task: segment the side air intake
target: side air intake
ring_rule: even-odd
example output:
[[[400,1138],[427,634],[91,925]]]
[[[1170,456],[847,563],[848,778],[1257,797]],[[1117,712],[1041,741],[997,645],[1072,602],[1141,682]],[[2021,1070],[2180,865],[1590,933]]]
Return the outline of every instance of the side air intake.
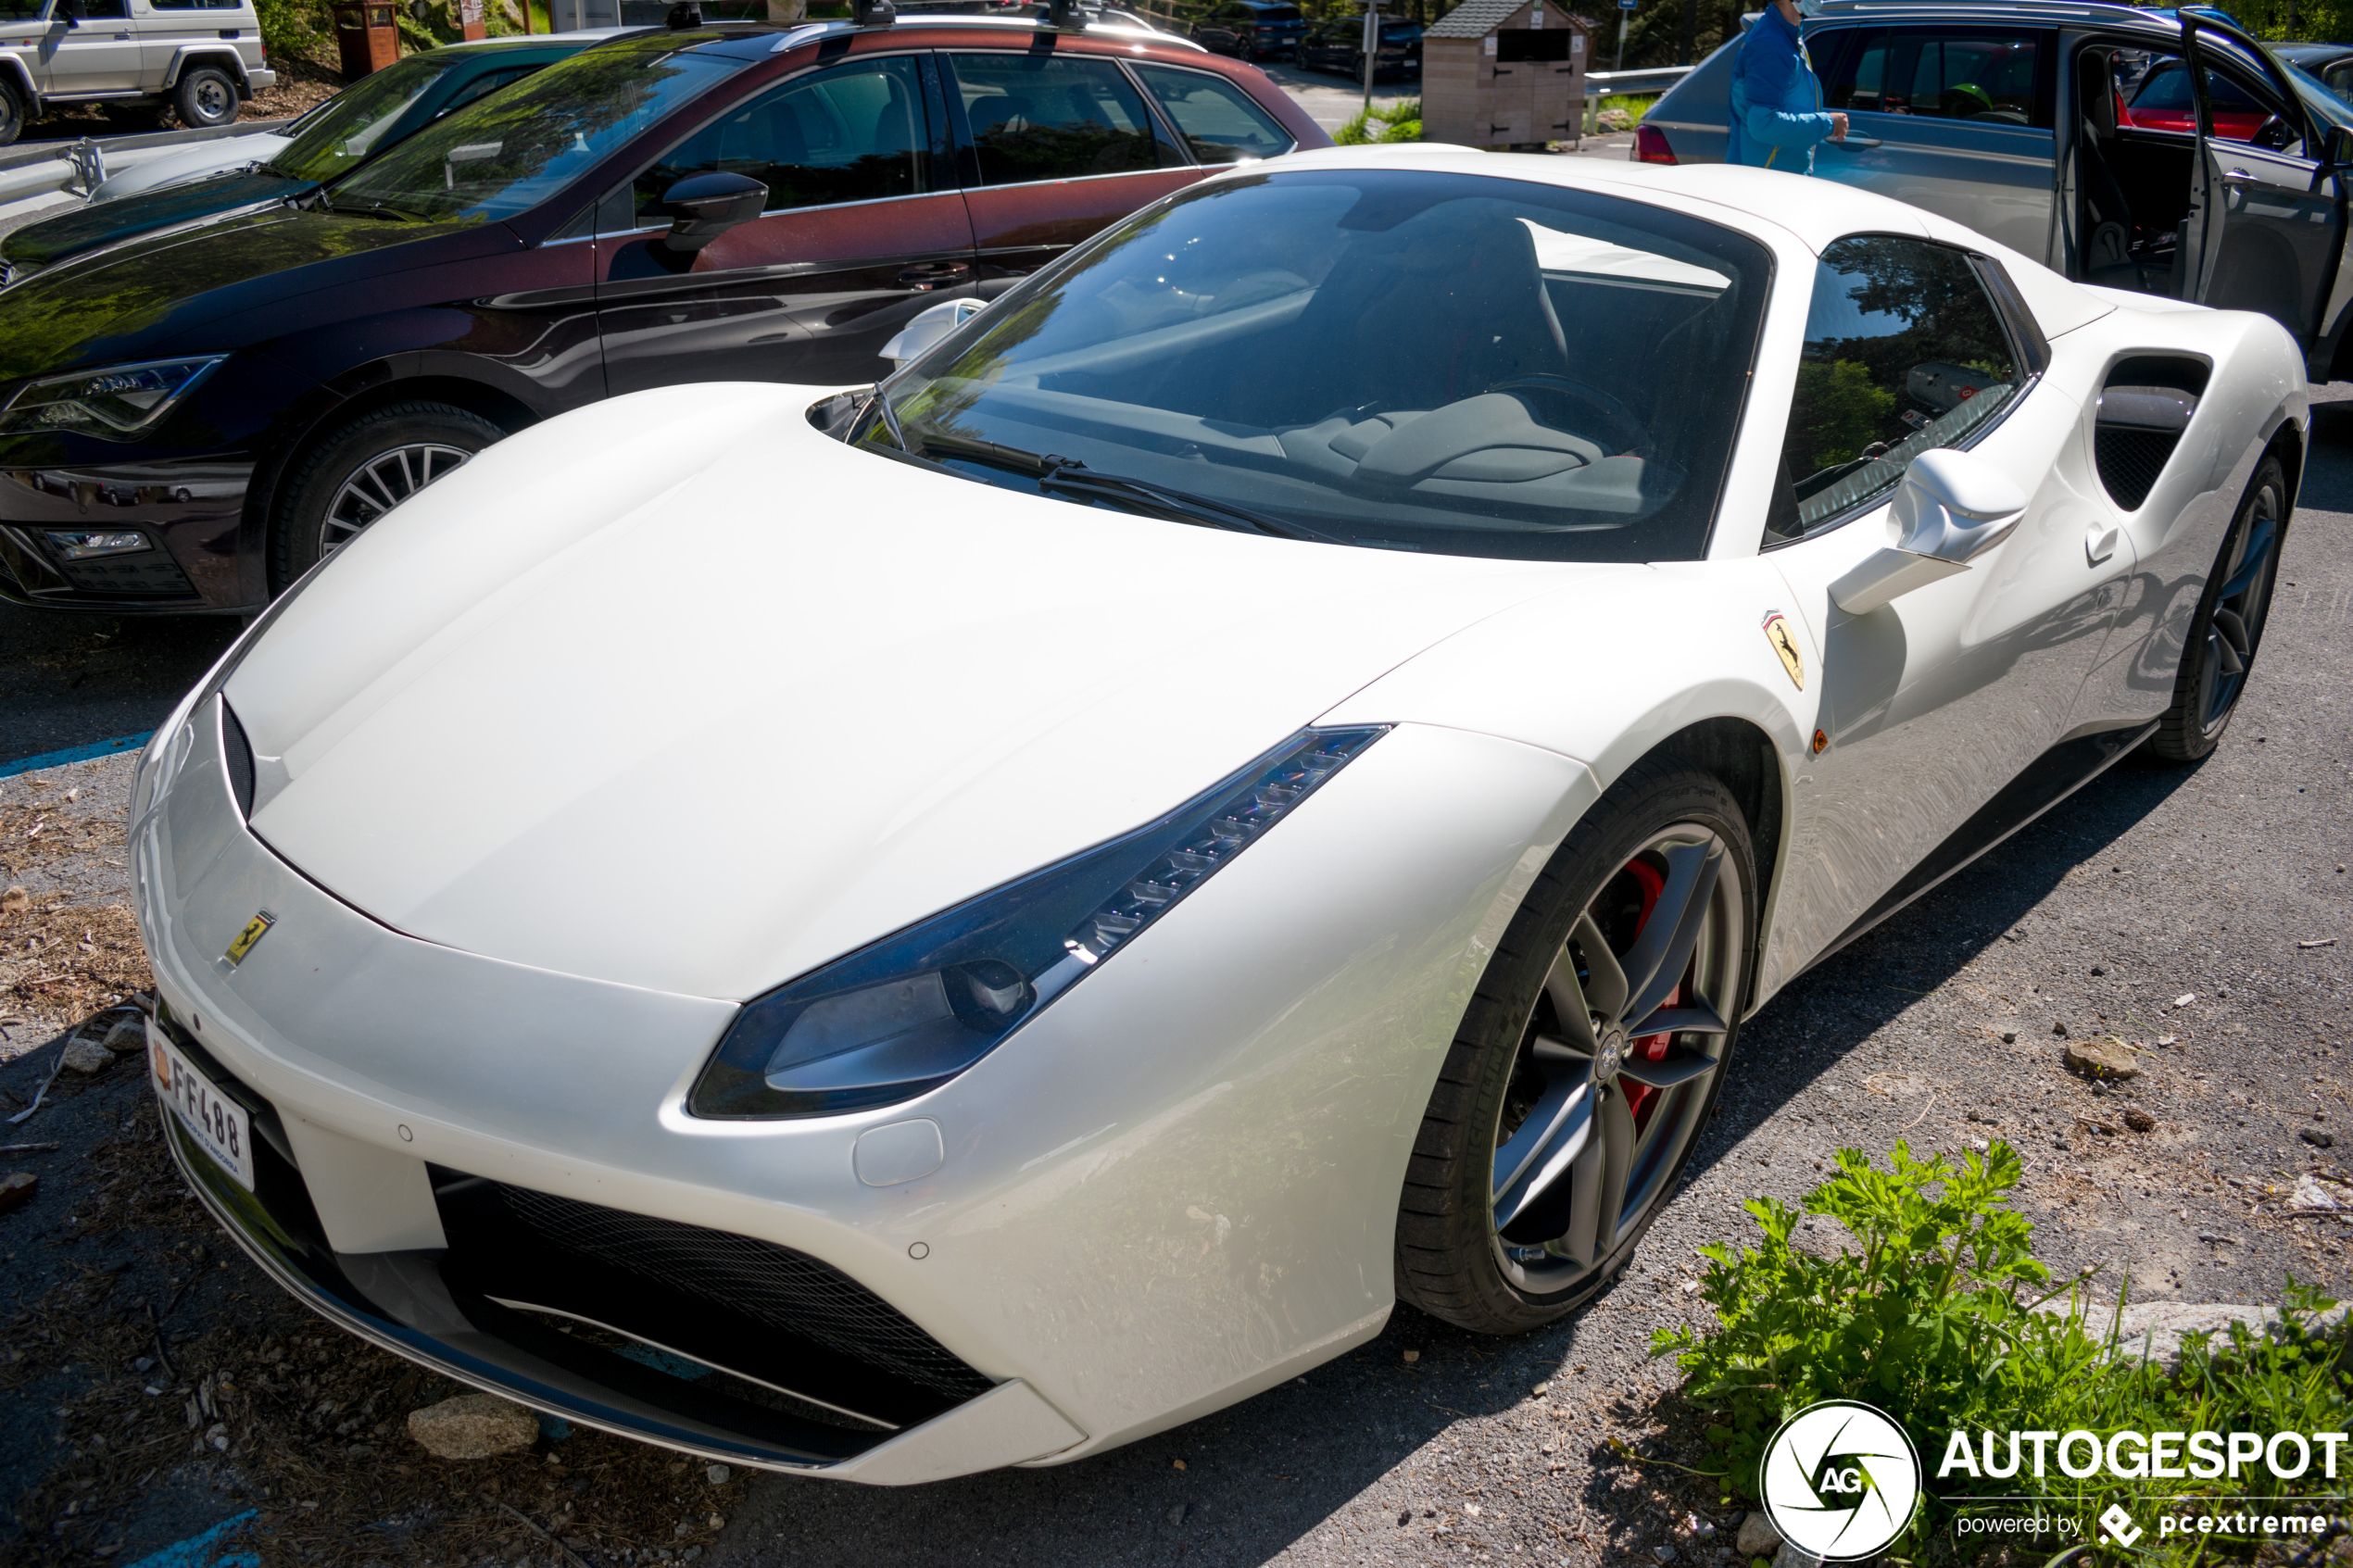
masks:
[[[2171,358],[2141,357],[2121,361],[2112,368],[2099,400],[2095,431],[2095,458],[2100,480],[2113,501],[2125,511],[2138,511],[2156,484],[2196,408],[2210,371],[2203,361]]]

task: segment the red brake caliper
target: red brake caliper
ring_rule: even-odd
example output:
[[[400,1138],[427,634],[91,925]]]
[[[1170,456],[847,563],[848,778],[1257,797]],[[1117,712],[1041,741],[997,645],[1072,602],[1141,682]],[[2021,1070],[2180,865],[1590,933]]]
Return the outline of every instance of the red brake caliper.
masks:
[[[1642,893],[1642,906],[1636,932],[1637,938],[1652,915],[1663,887],[1664,875],[1642,859],[1629,862],[1625,870],[1636,879]],[[1657,1090],[1622,1078],[1618,1081],[1625,1094],[1628,1108],[1638,1128]],[[1655,1061],[1664,1060],[1672,1043],[1672,1034],[1663,1033],[1633,1038],[1629,1044],[1629,1052]],[[1663,1006],[1680,1005],[1680,985],[1664,1001]]]

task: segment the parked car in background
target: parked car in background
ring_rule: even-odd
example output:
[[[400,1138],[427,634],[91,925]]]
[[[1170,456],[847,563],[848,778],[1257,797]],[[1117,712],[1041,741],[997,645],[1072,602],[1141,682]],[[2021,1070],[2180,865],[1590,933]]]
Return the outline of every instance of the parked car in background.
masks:
[[[182,228],[216,216],[298,199],[437,119],[617,32],[610,31],[457,44],[408,56],[319,105],[280,134],[264,133],[198,144],[163,169],[145,163],[99,185],[87,205],[25,225],[0,241],[0,278],[36,270],[157,230]]]
[[[255,608],[401,499],[516,429],[611,394],[711,379],[869,383],[888,369],[879,351],[914,314],[939,299],[991,297],[1115,220],[1220,166],[1330,142],[1265,75],[1172,36],[1109,26],[1061,32],[1027,20],[950,15],[879,26],[745,24],[635,32],[586,49],[446,117],[295,200],[245,208],[14,271],[0,294],[0,594],[37,604],[172,611]]]
[[[147,160],[103,181],[88,196],[93,203],[112,201],[208,176],[264,165],[319,182],[401,141],[426,124],[539,69],[624,30],[603,30],[459,43],[412,54],[351,85],[277,130],[200,143],[161,158]],[[296,140],[304,144],[292,154],[281,156]]]
[[[1271,0],[1218,0],[1191,26],[1189,36],[1207,49],[1246,60],[1292,57],[1308,27],[1298,6]]]
[[[268,68],[253,0],[0,0],[0,146],[15,141],[27,122],[57,106],[72,102],[168,108],[191,129],[221,125],[236,119],[242,102],[275,83],[275,73]]]
[[[1860,0],[1825,0],[1805,34],[1830,106],[1850,114],[1849,136],[1816,148],[1816,176],[1904,199],[1974,228],[2082,282],[2269,314],[2296,337],[2314,382],[2352,373],[2353,279],[2339,270],[2353,143],[2353,107],[2313,75],[2212,10],[2156,11],[2112,4],[2009,0],[1964,5],[1934,0],[1894,7]],[[1718,162],[1723,155],[1731,45],[1726,45],[1661,99],[1638,130],[1636,158],[1654,163]],[[2208,113],[2199,121],[2193,90],[2202,79]]]
[[[1364,21],[1360,16],[1331,18],[1311,26],[1299,45],[1296,61],[1304,69],[1338,71],[1360,82],[1364,74],[1363,45]],[[1422,28],[1410,19],[1385,19],[1381,20],[1376,75],[1419,75],[1422,62]]]
[[[2270,45],[2270,53],[2312,78],[2338,97],[2353,102],[2353,44],[2337,44],[2293,43]]]

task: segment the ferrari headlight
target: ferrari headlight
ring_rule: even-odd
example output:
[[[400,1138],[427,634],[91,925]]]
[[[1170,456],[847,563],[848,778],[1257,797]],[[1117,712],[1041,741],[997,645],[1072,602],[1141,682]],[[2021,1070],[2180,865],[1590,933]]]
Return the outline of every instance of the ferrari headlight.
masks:
[[[845,1112],[915,1098],[967,1069],[1259,837],[1386,730],[1375,727],[1306,731],[1152,823],[936,915],[747,1003],[689,1096],[688,1110],[704,1117],[796,1117]]]
[[[146,432],[227,356],[126,364],[38,380],[22,387],[0,412],[0,434],[54,432],[79,433],[112,441],[129,441]]]

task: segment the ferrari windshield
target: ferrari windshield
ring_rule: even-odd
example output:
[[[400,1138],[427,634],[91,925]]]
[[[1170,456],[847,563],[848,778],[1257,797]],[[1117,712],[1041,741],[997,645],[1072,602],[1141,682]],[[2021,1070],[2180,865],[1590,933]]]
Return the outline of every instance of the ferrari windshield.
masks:
[[[491,220],[513,216],[548,197],[681,104],[697,96],[749,63],[747,56],[681,44],[677,33],[656,33],[604,44],[549,66],[523,82],[461,108],[355,169],[327,188],[333,208],[440,220]]]
[[[1632,561],[1701,557],[1739,420],[1770,275],[1770,253],[1746,237],[1701,220],[1612,196],[1479,174],[1351,169],[1267,173],[1198,188],[1131,220],[1066,266],[1007,295],[893,379],[853,438],[996,483],[1173,520],[1371,546],[1516,558]]]

